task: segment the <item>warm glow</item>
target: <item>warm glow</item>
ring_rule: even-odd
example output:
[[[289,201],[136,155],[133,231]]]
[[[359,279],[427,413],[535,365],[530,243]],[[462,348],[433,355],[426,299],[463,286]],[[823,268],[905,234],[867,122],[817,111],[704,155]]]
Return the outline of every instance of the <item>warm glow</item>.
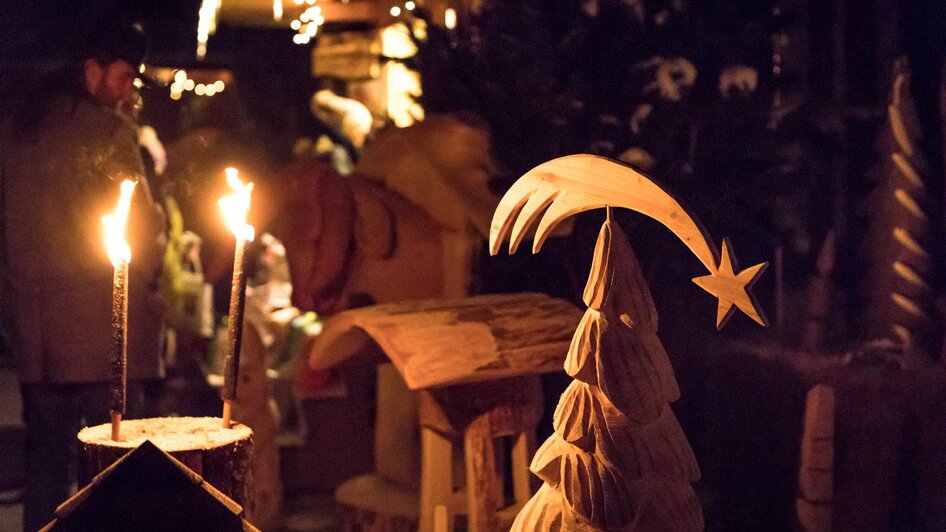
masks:
[[[396,23],[382,29],[380,33],[382,53],[386,58],[404,59],[415,56],[418,50],[411,35],[411,31],[406,24],[400,23]]]
[[[400,15],[401,13],[401,8],[397,6],[393,6],[392,8],[391,6],[390,12],[391,16],[396,17]]]
[[[206,55],[207,47],[209,36],[214,34],[216,30],[217,16],[223,0],[203,0],[199,9],[198,15],[197,34],[197,60],[203,60]]]
[[[283,16],[283,9],[282,0],[274,0],[273,5],[273,19],[278,22],[282,20]]]
[[[136,183],[130,180],[125,180],[121,183],[120,196],[116,209],[113,213],[102,218],[106,231],[106,247],[110,260],[115,268],[122,263],[130,263],[131,257],[130,247],[125,240],[125,232],[131,200]]]
[[[253,226],[246,223],[247,216],[250,206],[250,198],[253,187],[253,183],[244,184],[239,177],[237,169],[228,167],[225,171],[229,186],[233,189],[234,193],[219,200],[219,204],[223,212],[226,223],[236,239],[248,242],[254,241],[255,231]]]
[[[456,11],[452,8],[447,8],[444,13],[444,24],[447,29],[455,29],[457,22],[457,15]]]
[[[416,101],[422,92],[419,74],[407,68],[402,62],[389,62],[384,67],[386,83],[386,98],[387,114],[398,128],[406,127],[424,119],[424,110]]]

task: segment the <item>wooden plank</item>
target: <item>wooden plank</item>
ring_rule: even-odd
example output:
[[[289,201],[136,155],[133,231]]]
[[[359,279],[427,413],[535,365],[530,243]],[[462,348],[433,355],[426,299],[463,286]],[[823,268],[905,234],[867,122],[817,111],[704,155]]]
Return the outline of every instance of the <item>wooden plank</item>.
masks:
[[[322,334],[315,339],[309,351],[310,366],[319,369],[328,368],[377,346],[395,364],[410,389],[415,390],[454,384],[537,374],[561,370],[572,334],[580,319],[580,311],[569,302],[534,293],[477,296],[458,299],[437,299],[385,304],[342,312],[326,321]]]

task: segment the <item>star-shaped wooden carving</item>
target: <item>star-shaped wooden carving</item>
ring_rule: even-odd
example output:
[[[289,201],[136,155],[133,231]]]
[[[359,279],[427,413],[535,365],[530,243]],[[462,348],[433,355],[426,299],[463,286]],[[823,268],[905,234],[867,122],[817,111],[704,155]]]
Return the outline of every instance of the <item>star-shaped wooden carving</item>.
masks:
[[[769,263],[762,263],[745,269],[736,274],[733,269],[738,267],[728,239],[723,239],[720,264],[716,272],[709,275],[694,278],[693,282],[711,294],[718,298],[717,329],[722,328],[737,308],[761,325],[768,326],[767,320],[750,290],[766,268]]]

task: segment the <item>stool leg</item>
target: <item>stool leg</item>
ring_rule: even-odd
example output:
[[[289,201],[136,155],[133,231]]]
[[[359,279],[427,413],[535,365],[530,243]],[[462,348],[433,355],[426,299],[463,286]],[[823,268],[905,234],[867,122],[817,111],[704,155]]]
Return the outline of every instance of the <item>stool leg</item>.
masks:
[[[511,455],[512,469],[513,491],[515,500],[518,505],[523,505],[530,499],[533,494],[531,483],[532,474],[529,468],[530,463],[535,451],[535,436],[534,432],[530,430],[519,434],[515,437]]]
[[[452,441],[432,429],[425,427],[421,427],[421,493],[419,523],[419,532],[434,532],[435,508],[441,505],[447,507],[449,529],[452,529],[452,508],[450,503],[453,489],[452,468]]]
[[[464,456],[466,467],[466,480],[468,520],[468,532],[493,532],[498,529],[496,492],[497,479],[492,435],[489,429],[489,417],[485,415],[473,421],[464,432]]]

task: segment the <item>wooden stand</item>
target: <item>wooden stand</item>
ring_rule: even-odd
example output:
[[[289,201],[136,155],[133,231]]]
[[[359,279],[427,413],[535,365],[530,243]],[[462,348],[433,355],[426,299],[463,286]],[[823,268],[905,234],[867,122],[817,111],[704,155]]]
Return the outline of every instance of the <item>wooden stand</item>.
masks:
[[[250,465],[253,451],[252,431],[244,425],[235,424],[229,429],[222,428],[220,418],[157,418],[122,421],[122,441],[111,441],[111,423],[82,429],[78,435],[81,446],[78,476],[78,486],[85,486],[99,473],[145,441],[149,441],[175,458],[202,477],[214,487],[243,507],[248,515],[252,511],[252,478]]]

